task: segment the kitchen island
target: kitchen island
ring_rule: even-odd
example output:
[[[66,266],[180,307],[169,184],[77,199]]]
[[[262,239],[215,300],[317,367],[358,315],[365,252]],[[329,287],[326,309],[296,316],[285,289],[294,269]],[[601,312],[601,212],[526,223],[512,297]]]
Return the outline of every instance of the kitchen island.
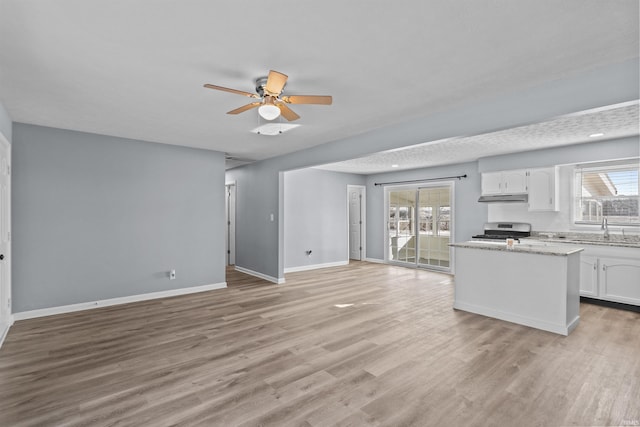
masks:
[[[455,249],[455,295],[454,308],[564,335],[568,335],[578,325],[579,317],[580,252],[584,249],[570,245],[534,244],[517,244],[510,250],[504,242],[471,241],[451,244]]]

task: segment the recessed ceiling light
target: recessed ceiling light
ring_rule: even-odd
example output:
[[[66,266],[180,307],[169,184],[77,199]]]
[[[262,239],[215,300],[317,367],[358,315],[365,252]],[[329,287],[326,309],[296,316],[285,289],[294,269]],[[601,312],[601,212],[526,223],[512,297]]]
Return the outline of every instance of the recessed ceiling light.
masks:
[[[397,164],[392,164],[391,166],[392,168],[396,168],[400,166]]]
[[[592,133],[594,134],[590,134],[589,137],[594,138],[602,136],[604,136],[604,133]]]

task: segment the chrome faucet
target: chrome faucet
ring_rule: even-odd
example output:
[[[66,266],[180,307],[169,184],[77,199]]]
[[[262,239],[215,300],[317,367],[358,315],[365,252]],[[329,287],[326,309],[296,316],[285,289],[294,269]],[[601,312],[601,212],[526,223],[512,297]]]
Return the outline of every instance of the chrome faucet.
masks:
[[[609,235],[608,222],[606,217],[603,217],[602,223],[601,226],[601,230],[604,230],[604,236],[603,234],[604,239],[608,240],[610,236]]]

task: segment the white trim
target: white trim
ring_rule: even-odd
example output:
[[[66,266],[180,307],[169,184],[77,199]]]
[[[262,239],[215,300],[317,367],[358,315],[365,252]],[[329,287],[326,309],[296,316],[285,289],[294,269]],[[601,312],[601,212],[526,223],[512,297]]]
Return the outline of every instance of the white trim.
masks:
[[[361,211],[361,215],[360,219],[361,223],[361,242],[362,248],[360,252],[361,258],[360,260],[366,260],[366,217],[367,219],[366,210],[366,185],[356,185],[348,184],[347,187],[347,248],[347,259],[351,259],[350,246],[350,198],[349,191],[353,188],[361,189],[361,198],[360,203]]]
[[[1,348],[4,341],[9,332],[10,328],[13,324],[14,323],[13,316],[9,316],[8,321],[8,323],[4,323],[0,324],[0,335],[0,348]]]
[[[454,304],[454,309],[470,312],[510,322],[567,336],[579,323],[579,316],[577,316],[570,322],[566,324],[557,324],[527,317],[512,313],[502,311],[491,308],[463,302],[457,301]]]
[[[74,304],[20,312],[14,314],[14,320],[22,320],[53,315],[73,312],[109,306],[125,304],[129,303],[156,299],[195,293],[204,292],[212,290],[226,288],[228,284],[225,282],[215,284],[169,290],[129,296]]]
[[[284,278],[278,278],[271,276],[258,272],[242,267],[236,265],[235,270],[246,274],[266,280],[270,282],[278,284],[282,284],[286,282]]]
[[[7,181],[7,230],[8,234],[6,251],[4,253],[5,258],[4,267],[6,270],[6,283],[0,283],[1,288],[0,291],[0,319],[0,327],[6,330],[0,331],[3,335],[0,339],[0,347],[4,338],[13,322],[13,318],[11,314],[12,288],[12,211],[11,203],[12,199],[12,145],[3,133],[0,132],[0,144],[7,148],[7,164],[8,168]]]
[[[384,260],[375,258],[365,258],[365,260],[364,261],[373,263],[384,264],[388,264],[388,262]]]
[[[331,267],[344,266],[349,264],[348,260],[342,261],[326,263],[309,265],[295,267],[285,268],[284,271],[285,274],[288,273],[305,271]]]
[[[236,223],[237,215],[236,211],[237,203],[237,187],[235,181],[225,184],[225,255],[226,265],[235,265],[236,245]]]
[[[389,249],[390,245],[389,238],[389,227],[388,223],[389,215],[389,193],[393,191],[415,191],[417,196],[420,189],[439,187],[449,187],[450,199],[449,203],[451,215],[450,221],[449,240],[450,243],[455,243],[455,227],[456,219],[455,196],[456,180],[443,180],[443,181],[419,183],[414,184],[392,185],[384,187],[384,218],[383,222],[384,230],[384,255],[385,263],[412,268],[421,268],[453,275],[455,272],[455,258],[453,248],[449,247],[449,267],[441,267],[431,268],[431,266],[423,264],[419,264],[417,256],[414,263],[390,260],[390,256]],[[419,236],[416,243],[419,244]],[[419,222],[415,221],[416,227]],[[420,201],[416,198],[416,202]]]

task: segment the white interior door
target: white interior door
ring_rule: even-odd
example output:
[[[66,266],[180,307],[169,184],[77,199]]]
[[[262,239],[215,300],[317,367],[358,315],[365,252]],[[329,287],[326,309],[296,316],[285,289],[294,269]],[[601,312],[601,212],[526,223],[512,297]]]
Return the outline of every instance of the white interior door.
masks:
[[[227,184],[226,187],[225,208],[226,216],[226,231],[225,235],[226,247],[226,255],[227,265],[235,265],[235,238],[236,234],[235,230],[236,224],[236,188],[235,184]]]
[[[11,237],[10,200],[11,202],[10,191],[11,187],[10,182],[11,175],[10,160],[10,145],[6,139],[0,134],[0,344],[11,322]]]
[[[349,259],[362,260],[363,258],[363,241],[362,237],[363,223],[363,187],[357,186],[348,186],[349,213]]]

